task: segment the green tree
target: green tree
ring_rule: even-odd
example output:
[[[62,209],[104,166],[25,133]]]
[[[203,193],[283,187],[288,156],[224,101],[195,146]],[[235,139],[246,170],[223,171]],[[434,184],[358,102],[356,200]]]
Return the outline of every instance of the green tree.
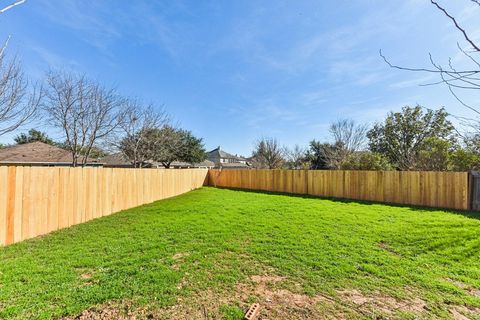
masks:
[[[193,136],[193,134],[189,131],[172,127],[167,125],[159,129],[153,129],[155,141],[153,144],[154,148],[153,153],[153,160],[162,163],[165,168],[169,168],[173,161],[181,161],[191,163],[196,163],[205,160],[206,155],[202,140]]]
[[[451,155],[451,169],[455,171],[461,171],[480,170],[480,134],[471,134],[463,137],[462,145],[455,148]]]
[[[343,170],[367,170],[386,171],[394,169],[386,157],[380,154],[367,151],[359,151],[361,152],[356,152],[348,156],[346,160],[342,162],[340,168]]]
[[[180,160],[180,151],[182,148],[182,137],[179,129],[169,126],[165,126],[160,129],[154,130],[155,134],[154,140],[155,138],[156,140],[154,152],[153,151],[154,156],[153,160],[162,163],[165,168],[170,168],[171,162]]]
[[[312,140],[309,145],[305,158],[310,164],[310,168],[315,170],[328,169],[334,169],[340,161],[339,156],[340,151],[344,150],[343,146],[339,144],[321,143],[320,141]]]
[[[204,147],[203,140],[202,138],[198,138],[193,135],[190,131],[184,130],[180,130],[180,136],[182,141],[180,150],[179,155],[179,160],[189,163],[193,164],[201,162],[206,159],[206,151]]]
[[[39,131],[35,129],[30,129],[26,135],[26,133],[22,133],[18,135],[14,138],[14,141],[18,144],[24,144],[34,142],[41,142],[52,145],[56,145],[55,141],[48,137],[46,133]]]
[[[422,145],[422,149],[418,152],[418,156],[415,167],[416,170],[427,171],[447,171],[451,169],[451,156],[454,149],[454,144],[449,140],[441,139],[434,137],[428,137]]]
[[[423,150],[429,138],[435,138],[441,140],[452,140],[454,127],[448,119],[447,121],[448,114],[444,109],[423,111],[421,106],[412,107],[407,106],[403,107],[401,112],[390,112],[383,123],[376,123],[374,126],[367,134],[369,141],[369,147],[372,152],[384,155],[393,164],[400,170],[414,170],[416,167],[420,151]]]
[[[460,148],[456,150],[451,154],[451,170],[456,171],[461,171],[480,170],[480,154],[471,150],[464,148]]]

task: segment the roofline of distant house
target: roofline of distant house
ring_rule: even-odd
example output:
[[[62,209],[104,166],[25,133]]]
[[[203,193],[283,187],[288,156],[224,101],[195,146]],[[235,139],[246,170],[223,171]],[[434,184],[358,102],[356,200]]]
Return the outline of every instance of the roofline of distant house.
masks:
[[[71,166],[73,162],[55,162],[35,161],[0,161],[0,165],[10,165],[8,164],[15,165],[60,165]],[[105,165],[104,163],[94,162],[87,162],[86,165],[93,165],[98,166]]]

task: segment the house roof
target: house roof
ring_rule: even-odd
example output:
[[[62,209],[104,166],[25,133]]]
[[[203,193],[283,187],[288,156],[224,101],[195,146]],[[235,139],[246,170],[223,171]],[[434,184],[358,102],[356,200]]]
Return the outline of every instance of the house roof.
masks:
[[[215,166],[214,162],[211,161],[207,159],[199,163],[198,163],[191,164],[186,162],[175,161],[171,163],[171,166],[184,167],[213,167]]]
[[[15,145],[0,149],[0,163],[39,163],[50,164],[57,163],[68,164],[72,162],[72,156],[70,152],[61,148],[37,141],[25,144]],[[95,160],[89,159],[88,163],[96,162]]]
[[[116,153],[103,157],[101,160],[102,163],[107,166],[132,166],[132,162],[126,157],[121,153]],[[208,160],[204,160],[203,162],[192,164],[186,162],[176,161],[172,162],[170,166],[181,167],[213,167],[216,165],[212,161]],[[161,166],[161,164],[151,161],[147,161],[151,165],[156,165]]]
[[[132,165],[132,163],[128,158],[123,155],[125,154],[118,152],[120,153],[116,153],[105,156],[106,157],[101,158],[101,162],[105,164],[106,165],[112,165],[125,166]]]
[[[251,167],[247,164],[243,163],[222,163],[219,165],[223,168],[249,168]]]
[[[235,155],[229,153],[222,150],[221,150],[220,146],[208,152],[208,156],[211,157],[227,158],[234,159],[241,161],[246,161],[246,159],[242,157]]]

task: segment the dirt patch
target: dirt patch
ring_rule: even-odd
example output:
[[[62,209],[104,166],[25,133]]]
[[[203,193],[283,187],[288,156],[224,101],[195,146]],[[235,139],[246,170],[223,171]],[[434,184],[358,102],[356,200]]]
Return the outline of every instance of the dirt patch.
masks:
[[[455,285],[457,287],[461,289],[467,289],[468,287],[468,285],[460,281],[455,280],[448,278],[446,280],[451,283]]]
[[[178,252],[180,253],[176,253],[172,258],[174,260],[179,260],[185,258],[183,257],[187,257],[191,254],[190,253],[186,253]]]
[[[465,316],[458,311],[454,308],[454,309],[449,310],[452,315],[454,320],[471,320]]]
[[[155,314],[155,319],[221,319],[223,316],[221,310],[224,305],[235,306],[246,312],[252,303],[256,302],[260,304],[260,313],[258,319],[342,319],[340,311],[336,310],[336,316],[331,317],[323,315],[321,311],[317,308],[317,304],[321,303],[332,304],[333,302],[322,296],[311,296],[281,288],[276,287],[288,279],[279,276],[271,275],[254,275],[249,278],[249,281],[237,285],[235,290],[224,292],[214,292],[210,290],[199,292],[191,296],[184,298],[179,298],[176,305],[165,309],[159,310]]]
[[[185,298],[179,298],[176,305],[155,311],[153,319],[176,319],[180,320],[201,319],[221,319],[222,317],[221,306],[234,304],[236,302],[234,297],[221,294],[210,290],[206,290]]]
[[[460,281],[455,280],[448,278],[446,280],[451,283],[455,285],[457,287],[463,290],[469,294],[475,297],[480,298],[480,289],[475,288],[471,286]]]
[[[95,272],[90,270],[88,271],[84,271],[81,273],[78,276],[81,281],[80,282],[78,285],[81,287],[87,286],[91,285],[95,283],[98,283],[98,279],[96,279],[94,278]]]
[[[385,314],[391,314],[399,311],[412,313],[419,315],[427,310],[427,306],[426,302],[418,298],[407,300],[401,300],[376,292],[367,296],[355,289],[345,290],[337,291],[342,300],[348,302],[352,303],[360,310],[367,313],[374,313],[379,311]]]
[[[251,280],[256,283],[275,283],[280,282],[286,279],[285,277],[276,276],[264,275],[253,275],[255,276],[251,276],[250,279]]]
[[[471,288],[467,289],[467,292],[470,292],[468,293],[476,297],[480,298],[480,290],[475,288]]]
[[[222,310],[226,307],[235,307],[246,312],[252,303],[258,303],[261,309],[258,319],[349,319],[362,317],[380,319],[386,318],[393,319],[401,313],[408,313],[418,317],[429,316],[427,302],[419,298],[399,299],[377,292],[366,294],[356,289],[340,290],[335,296],[303,294],[301,285],[296,284],[285,277],[269,274],[251,276],[247,281],[238,284],[233,290],[221,291],[206,290],[193,293],[187,296],[180,296],[174,306],[160,309],[134,308],[128,303],[107,304],[87,310],[76,317],[64,319],[90,320],[131,319],[220,319],[224,317]],[[457,320],[473,319],[476,315],[480,313],[480,309],[460,306],[450,306],[449,311],[452,317]],[[188,287],[188,281],[183,280],[177,288]],[[415,292],[405,288],[407,295],[412,297],[416,296]]]
[[[134,320],[138,319],[137,315],[138,310],[133,311],[132,309],[131,303],[127,302],[117,303],[119,302],[111,302],[103,305],[90,308],[84,311],[80,314],[76,316],[70,317],[65,317],[61,319],[68,320],[112,320],[116,319],[121,320]]]
[[[454,320],[465,320],[478,319],[478,318],[480,314],[480,308],[469,307],[461,306],[455,306],[449,310]]]
[[[87,273],[83,273],[85,274],[81,274],[80,277],[80,278],[84,280],[88,280],[92,278],[92,275]]]
[[[251,283],[242,283],[237,285],[237,289],[238,299],[242,301],[248,301],[253,299],[260,304],[261,308],[259,319],[306,319],[329,318],[322,314],[318,306],[320,304],[332,305],[335,301],[328,297],[321,295],[312,296],[304,294],[300,292],[295,292],[278,286],[289,279],[285,277],[270,275],[256,275],[250,277]],[[340,314],[337,314],[334,318],[341,319]]]
[[[180,268],[180,264],[183,262],[184,258],[189,256],[191,254],[187,252],[179,252],[172,256],[172,258],[175,262],[175,264],[171,267],[175,270],[179,270]]]

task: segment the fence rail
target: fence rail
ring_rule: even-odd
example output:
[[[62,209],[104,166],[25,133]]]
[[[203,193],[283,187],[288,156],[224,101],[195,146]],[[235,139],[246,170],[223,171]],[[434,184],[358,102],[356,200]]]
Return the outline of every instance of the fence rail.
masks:
[[[49,232],[81,223],[122,210],[181,194],[202,186],[205,182],[208,174],[207,169],[184,169],[180,170],[146,169],[89,168],[0,166],[0,246],[17,242],[45,234]]]
[[[359,200],[364,200],[388,203],[404,204],[465,210],[470,209],[469,188],[469,174],[465,172],[427,172],[373,171],[299,170],[225,170],[211,169],[209,173],[209,185],[223,187],[280,192]]]

